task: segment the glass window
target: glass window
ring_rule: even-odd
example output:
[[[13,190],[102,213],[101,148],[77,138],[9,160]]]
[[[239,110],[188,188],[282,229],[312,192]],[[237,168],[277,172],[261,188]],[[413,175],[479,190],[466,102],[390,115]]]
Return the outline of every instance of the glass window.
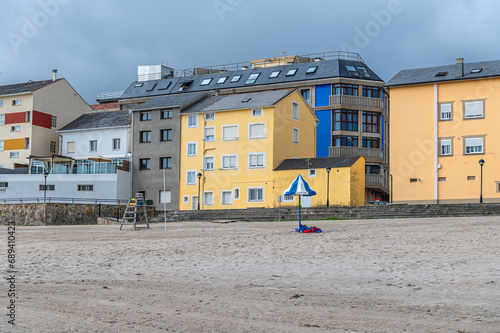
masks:
[[[269,78],[274,78],[278,77],[281,71],[273,71],[270,76]]]
[[[236,200],[240,199],[240,188],[234,188],[234,199]]]
[[[196,114],[194,115],[188,115],[188,128],[197,128],[198,126],[198,115]]]
[[[192,81],[183,82],[178,90],[178,92],[186,91],[193,81],[191,80]]]
[[[49,149],[50,153],[55,154],[56,152],[56,141],[52,141],[51,140]]]
[[[245,84],[251,84],[255,83],[260,74],[261,73],[257,73],[255,74],[251,74],[247,80]]]
[[[48,185],[39,185],[39,190],[42,191],[55,191],[55,185],[50,185],[46,184]]]
[[[484,138],[480,137],[476,138],[465,138],[465,154],[482,154],[484,151]]]
[[[334,110],[334,120],[333,129],[336,131],[340,130],[351,131],[358,131],[358,111],[344,110]]]
[[[197,183],[196,181],[197,173],[196,175],[196,170],[188,170],[186,173],[187,185],[193,185]]]
[[[472,101],[468,102],[464,102],[464,117],[468,119],[469,118],[479,118],[484,117],[484,101]]]
[[[238,125],[229,125],[227,126],[223,126],[222,129],[222,141],[231,141],[238,140],[239,136],[239,129]]]
[[[291,69],[287,72],[286,76],[294,76],[296,74],[297,70],[298,69]]]
[[[334,95],[343,95],[358,96],[358,85],[342,84],[335,84],[334,87]]]
[[[357,67],[357,69],[358,69],[362,76],[366,77],[370,77],[370,75],[365,67]]]
[[[249,124],[249,139],[261,139],[266,138],[266,124],[264,123],[255,123],[253,124]]]
[[[0,125],[4,125],[5,123],[5,114],[0,114]]]
[[[26,113],[26,121],[27,123],[31,122],[31,113],[32,112],[28,111]]]
[[[204,140],[207,142],[214,142],[215,140],[215,127],[205,127]]]
[[[150,158],[142,158],[144,159],[139,159],[139,169],[142,170],[150,170],[151,168],[151,163]]]
[[[19,156],[19,152],[10,152],[10,158],[19,158],[20,154]]]
[[[217,84],[222,84],[226,82],[224,81],[226,81],[228,77],[226,76],[227,77],[222,77],[218,79]]]
[[[348,71],[350,75],[356,76],[360,76],[359,75],[355,68],[353,67],[355,66],[347,65],[345,66]]]
[[[358,138],[357,136],[335,135],[337,136],[333,136],[333,146],[353,147],[358,147]]]
[[[365,168],[365,173],[368,174],[380,174],[380,166],[372,165],[366,165]]]
[[[75,144],[75,142],[67,142],[67,153],[73,153],[75,152],[74,148]]]
[[[450,103],[441,103],[439,104],[440,110],[440,120],[451,120],[452,118],[452,104]]]
[[[0,107],[3,107],[3,101],[4,100],[0,99]]]
[[[264,202],[264,188],[248,188],[248,202]]]
[[[77,191],[93,191],[93,185],[77,185]]]
[[[11,132],[19,132],[20,130],[20,126],[11,126]]]
[[[12,100],[12,106],[17,106],[21,105],[22,101],[21,103],[21,100]]]
[[[238,82],[240,80],[241,76],[242,75],[237,75],[233,76],[233,77],[230,82],[233,83]]]
[[[363,116],[362,114],[363,120],[362,131],[365,132],[375,133],[379,133],[379,120],[380,116],[378,113],[374,112],[363,111]]]
[[[212,191],[210,192],[203,192],[203,205],[206,206],[212,206],[214,203],[214,192]]]
[[[202,86],[210,84],[210,83],[212,80],[212,78],[207,78],[209,79],[204,79],[200,84],[200,86]]]
[[[172,129],[164,129],[160,131],[160,141],[172,141]]]
[[[380,92],[380,88],[376,87],[367,86],[363,86],[362,91],[362,96],[364,97],[375,98],[379,98],[381,97]]]
[[[207,121],[211,121],[215,120],[215,113],[211,112],[213,113],[207,113],[203,116],[205,116],[205,120]]]
[[[313,67],[309,67],[306,71],[306,74],[310,74],[315,73],[318,67],[319,66],[311,66]]]
[[[308,89],[303,89],[301,90],[300,91],[300,92],[305,101],[310,105],[310,90]]]
[[[296,102],[292,102],[292,119],[297,120],[299,120],[299,104]]]
[[[233,203],[233,195],[232,191],[222,191],[221,194],[221,204],[224,205],[232,205]]]
[[[0,151],[3,151],[4,149],[4,140],[0,140]]]
[[[443,156],[447,156],[452,155],[452,143],[451,139],[444,139],[440,140],[440,155]]]
[[[160,190],[159,195],[159,202],[162,203],[171,203],[171,191],[167,190],[163,191],[164,190]]]
[[[141,112],[140,115],[140,120],[143,121],[147,121],[151,120],[151,112]]]
[[[160,157],[160,169],[171,169],[172,158],[170,157]]]
[[[205,156],[203,166],[204,164],[204,170],[207,171],[214,171],[214,156]]]
[[[147,143],[151,142],[151,131],[141,131],[140,134],[140,143]]]
[[[162,110],[161,113],[161,119],[172,119],[173,117],[173,111],[171,110]]]
[[[380,148],[380,140],[379,138],[367,137],[362,137],[362,147],[365,148]]]
[[[51,126],[52,128],[56,128],[57,126],[57,116],[51,116]]]
[[[222,155],[222,169],[231,169],[233,170],[238,168],[238,155],[234,154],[235,155]]]
[[[187,156],[190,157],[197,156],[197,142],[188,142],[187,145]]]
[[[252,117],[259,117],[263,116],[263,109],[253,109],[252,112]]]
[[[293,128],[293,143],[299,143],[299,129],[295,128]]]
[[[113,150],[120,150],[120,140],[121,142],[120,138],[116,138],[118,139],[113,139],[112,142]]]
[[[97,151],[97,140],[91,140],[90,143],[90,150],[91,152],[96,151]]]
[[[265,153],[249,153],[248,155],[249,165],[249,169],[264,168],[265,166]]]

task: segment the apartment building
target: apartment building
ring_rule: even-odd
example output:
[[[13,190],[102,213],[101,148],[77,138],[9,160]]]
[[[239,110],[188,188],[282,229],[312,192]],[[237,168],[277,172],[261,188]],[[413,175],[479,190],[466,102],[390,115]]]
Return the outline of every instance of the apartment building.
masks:
[[[57,79],[54,71],[52,80],[36,81],[0,86],[0,167],[13,169],[16,164],[27,164],[27,158],[31,155],[38,155],[43,156],[57,153],[59,149],[59,140],[56,130],[81,115],[92,110],[89,105],[85,102],[64,78]]]
[[[387,83],[391,96],[391,172],[393,176],[393,194],[394,202],[409,203],[453,203],[500,202],[500,177],[497,171],[500,167],[500,162],[495,157],[499,150],[500,134],[496,126],[500,121],[500,115],[496,110],[500,103],[500,61],[465,63],[460,57],[455,64],[401,71]]]
[[[120,95],[119,102],[124,109],[136,107],[154,97],[165,95],[175,95],[199,92],[209,92],[213,95],[223,95],[283,89],[297,89],[315,113],[319,120],[317,131],[316,157],[364,156],[366,160],[366,189],[365,196],[367,201],[378,199],[389,200],[389,96],[384,87],[384,81],[376,75],[358,54],[345,52],[330,52],[301,56],[291,55],[287,56],[255,60],[245,63],[213,66],[176,71],[165,66],[139,66],[138,80],[134,82]]]

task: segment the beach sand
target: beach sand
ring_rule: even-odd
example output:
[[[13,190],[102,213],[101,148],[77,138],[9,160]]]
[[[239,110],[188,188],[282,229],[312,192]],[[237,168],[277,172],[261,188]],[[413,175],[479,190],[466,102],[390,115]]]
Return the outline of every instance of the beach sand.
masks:
[[[294,232],[297,222],[218,223],[200,222],[168,223],[166,233],[163,224],[152,224],[150,229],[135,231],[129,226],[120,231],[117,225],[33,227],[16,227],[16,330],[7,324],[7,284],[3,280],[0,292],[0,332],[12,332],[282,332],[426,332],[483,333],[500,332],[500,217],[323,221],[305,222],[324,229],[323,234],[299,234]],[[3,258],[0,265],[6,276],[7,226],[1,226]]]

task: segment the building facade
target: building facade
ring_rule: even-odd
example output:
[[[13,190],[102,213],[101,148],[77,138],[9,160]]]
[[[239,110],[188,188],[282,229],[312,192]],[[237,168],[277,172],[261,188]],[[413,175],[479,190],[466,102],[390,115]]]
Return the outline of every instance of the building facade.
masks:
[[[496,127],[500,120],[500,116],[496,110],[500,102],[500,61],[465,63],[460,57],[453,65],[407,70],[403,70],[387,83],[391,94],[391,166],[394,190],[393,195],[394,202],[409,203],[466,203],[479,202],[482,196],[485,202],[500,202],[500,178],[497,171],[500,167],[500,162],[495,157],[499,149],[500,135]]]
[[[53,80],[37,81],[31,81],[24,83],[0,86],[0,167],[12,168],[17,164],[26,164],[29,155],[41,155],[56,154],[59,150],[59,139],[56,130],[81,115],[92,110],[88,104],[84,101],[65,79],[56,79],[55,72]]]
[[[299,158],[313,158],[315,154],[315,138],[317,118],[312,110],[297,90],[278,90],[263,92],[215,96],[207,98],[181,112],[180,173],[180,210],[198,209],[198,203],[201,209],[230,209],[264,207],[274,207],[277,195],[274,170],[284,159]],[[198,191],[201,198],[199,202]]]
[[[331,52],[304,56],[290,56],[255,60],[248,63],[195,68],[176,72],[170,69],[161,71],[145,80],[143,75],[130,85],[120,97],[119,102],[122,108],[134,108],[154,97],[164,95],[174,95],[197,92],[209,92],[214,95],[222,95],[284,89],[297,89],[316,114],[319,120],[317,131],[316,157],[364,156],[366,160],[366,201],[372,201],[376,199],[389,200],[389,96],[384,87],[384,81],[373,72],[358,54],[343,52]]]

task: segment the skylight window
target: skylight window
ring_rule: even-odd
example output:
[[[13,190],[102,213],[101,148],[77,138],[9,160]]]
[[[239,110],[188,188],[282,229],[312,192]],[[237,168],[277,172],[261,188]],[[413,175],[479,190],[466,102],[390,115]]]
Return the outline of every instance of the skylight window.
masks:
[[[209,85],[211,83],[212,79],[213,78],[207,78],[209,79],[204,79],[200,84],[200,86]]]
[[[445,71],[443,72],[439,72],[434,76],[438,77],[445,76],[449,73]]]
[[[157,83],[155,82],[151,83],[147,88],[146,91],[152,91],[155,87]]]
[[[350,75],[356,76],[360,76],[359,75],[354,66],[348,65],[345,66],[347,70],[348,70]]]
[[[230,82],[232,83],[237,82],[240,80],[241,76],[242,75],[237,75],[233,76],[233,77]]]
[[[243,100],[242,103],[246,103],[250,101],[251,99],[252,98],[247,98]]]
[[[247,80],[245,84],[251,84],[255,83],[260,74],[261,73],[257,73],[255,74],[251,74]]]
[[[279,75],[281,71],[273,71],[270,76],[269,78],[275,78],[279,76],[277,75]]]
[[[135,87],[142,87],[143,85],[143,83],[137,83],[136,82]]]
[[[480,73],[482,70],[482,68],[476,68],[472,70],[471,73]]]
[[[370,77],[370,75],[365,67],[357,67],[357,68],[364,77]]]
[[[191,80],[192,81],[187,81],[182,83],[180,89],[179,87],[178,92],[186,91],[193,81]]]
[[[217,80],[217,84],[222,84],[226,82],[224,81],[226,81],[228,77],[226,77],[228,76],[224,77],[219,78],[218,82]]]
[[[158,90],[164,90],[169,89],[167,88],[171,85],[171,81],[164,81],[160,83],[158,87]]]
[[[287,72],[286,76],[292,76],[296,74],[297,70],[298,69],[291,69]]]
[[[318,67],[319,66],[311,66],[313,67],[309,67],[306,72],[306,74],[310,74],[315,73]]]

